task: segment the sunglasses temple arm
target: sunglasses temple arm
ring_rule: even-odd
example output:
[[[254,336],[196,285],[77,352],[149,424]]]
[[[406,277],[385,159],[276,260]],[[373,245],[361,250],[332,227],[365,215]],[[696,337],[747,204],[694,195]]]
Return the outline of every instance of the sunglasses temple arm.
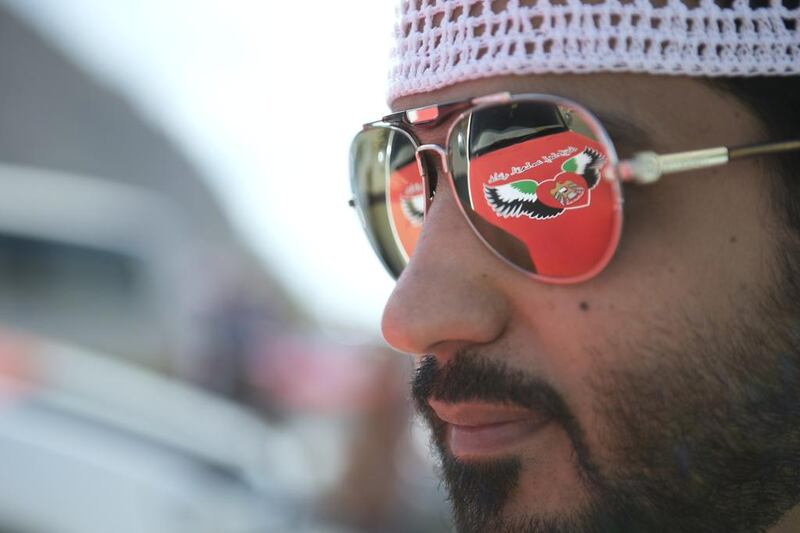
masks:
[[[640,184],[650,184],[658,180],[662,175],[722,165],[734,160],[763,155],[800,150],[800,139],[776,143],[768,143],[730,148],[722,147],[660,155],[653,152],[643,152],[636,154],[631,159],[622,161],[614,168],[610,170],[610,177],[619,179],[624,182],[632,182]]]
[[[621,161],[614,167],[610,167],[606,173],[606,177],[613,179],[618,179],[623,182],[630,182],[640,184],[650,184],[659,180],[662,175],[722,165],[727,163],[730,159],[728,148],[724,147],[715,148],[661,155],[650,151],[637,153],[630,159]]]
[[[755,156],[795,151],[800,151],[800,139],[795,139],[781,142],[767,143],[730,148],[730,158],[731,160]]]

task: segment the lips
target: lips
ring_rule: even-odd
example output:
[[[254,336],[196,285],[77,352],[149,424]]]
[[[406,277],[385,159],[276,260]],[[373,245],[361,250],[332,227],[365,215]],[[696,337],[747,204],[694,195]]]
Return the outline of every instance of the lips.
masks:
[[[454,456],[463,458],[510,454],[517,450],[547,424],[550,418],[538,412],[528,409],[509,405],[477,402],[463,402],[451,404],[430,399],[429,404],[437,416],[445,425],[446,442]]]

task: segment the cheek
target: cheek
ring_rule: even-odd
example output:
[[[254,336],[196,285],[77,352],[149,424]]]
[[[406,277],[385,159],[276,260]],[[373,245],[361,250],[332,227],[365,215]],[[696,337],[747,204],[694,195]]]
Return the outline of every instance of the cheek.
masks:
[[[526,354],[539,354],[537,362],[544,376],[560,388],[584,430],[589,448],[601,447],[603,422],[595,412],[596,399],[588,385],[592,378],[610,370],[631,368],[643,354],[633,353],[632,346],[646,346],[667,342],[674,347],[686,346],[685,324],[736,324],[753,300],[767,290],[775,279],[771,259],[776,253],[770,230],[769,202],[763,184],[751,177],[755,169],[743,165],[736,173],[708,172],[666,179],[660,184],[630,191],[626,205],[626,226],[619,251],[609,268],[594,280],[580,285],[540,289],[536,299],[516,302],[520,311],[517,334],[526,336],[530,341]],[[686,354],[690,358],[701,354]]]
[[[767,179],[754,164],[739,163],[708,171],[666,177],[657,185],[646,187],[630,187],[626,190],[625,227],[620,248],[606,280],[606,289],[617,293],[619,302],[626,303],[625,310],[646,317],[676,307],[694,309],[693,314],[709,317],[725,315],[732,300],[743,290],[762,291],[774,281],[773,263],[776,247],[771,229],[775,218],[771,211]]]

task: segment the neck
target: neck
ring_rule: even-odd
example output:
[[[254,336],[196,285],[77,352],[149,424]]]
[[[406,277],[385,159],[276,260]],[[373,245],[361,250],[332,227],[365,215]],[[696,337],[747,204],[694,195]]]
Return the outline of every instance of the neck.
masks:
[[[784,515],[778,523],[768,530],[768,533],[795,533],[800,531],[800,505],[797,505]]]

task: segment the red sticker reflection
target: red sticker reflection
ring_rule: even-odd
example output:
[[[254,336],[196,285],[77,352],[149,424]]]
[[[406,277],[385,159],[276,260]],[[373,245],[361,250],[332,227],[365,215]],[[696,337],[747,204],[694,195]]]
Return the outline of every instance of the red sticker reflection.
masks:
[[[488,222],[517,238],[525,244],[538,274],[554,277],[574,277],[589,273],[602,262],[617,237],[619,222],[613,184],[601,178],[602,169],[608,158],[601,144],[575,132],[569,131],[526,141],[490,152],[471,160],[469,181],[472,209]]]
[[[415,246],[422,228],[424,209],[423,181],[418,169],[416,161],[412,162],[392,172],[389,178],[388,195],[389,215],[395,235],[408,259]]]

